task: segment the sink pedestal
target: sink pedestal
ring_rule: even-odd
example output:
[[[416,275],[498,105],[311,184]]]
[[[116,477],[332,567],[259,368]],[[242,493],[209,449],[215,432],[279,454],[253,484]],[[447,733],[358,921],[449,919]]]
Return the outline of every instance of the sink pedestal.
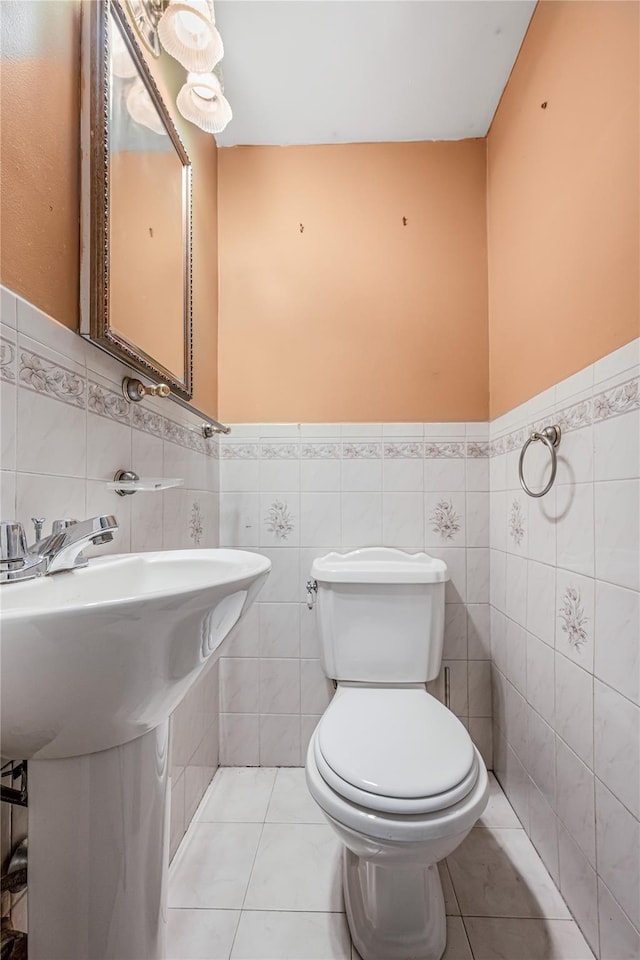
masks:
[[[53,760],[29,761],[29,855],[28,876],[29,960],[161,960],[165,956],[166,894],[169,846],[168,721],[143,736],[120,746],[89,755]]]

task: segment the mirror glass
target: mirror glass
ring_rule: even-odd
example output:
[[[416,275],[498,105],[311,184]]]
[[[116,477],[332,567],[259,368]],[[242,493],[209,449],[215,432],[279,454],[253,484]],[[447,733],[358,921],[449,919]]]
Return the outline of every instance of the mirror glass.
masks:
[[[83,311],[83,333],[140,370],[168,383],[177,394],[188,399],[191,395],[191,350],[190,162],[120,5],[114,0],[89,5],[95,18],[95,8],[102,8],[102,31],[98,12],[93,34],[93,94],[90,115],[92,149],[87,198],[91,215],[89,242],[91,268],[82,273],[90,286],[85,299],[88,315]],[[98,57],[101,34],[109,57]]]

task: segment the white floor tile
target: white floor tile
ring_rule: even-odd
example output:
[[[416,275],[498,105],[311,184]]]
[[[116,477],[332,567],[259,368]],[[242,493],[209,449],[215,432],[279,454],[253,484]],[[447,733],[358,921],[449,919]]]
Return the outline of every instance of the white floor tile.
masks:
[[[462,919],[458,917],[453,917],[447,916],[447,942],[445,950],[441,960],[473,960],[473,956],[469,944]],[[352,960],[363,960],[355,947],[352,947]],[[515,956],[508,959],[511,960],[516,960]]]
[[[311,911],[342,911],[341,845],[328,825],[294,824],[265,824],[244,904],[245,909]]]
[[[506,828],[522,828],[521,824],[493,774],[489,772],[490,795],[488,804],[482,816],[478,822],[478,826]]]
[[[232,960],[349,960],[351,945],[345,915],[339,913],[297,912],[243,911],[231,955]]]
[[[174,861],[170,876],[168,903],[169,907],[202,908],[240,908],[243,902],[262,829],[262,824],[207,823],[200,822],[193,824]]]
[[[171,909],[168,913],[167,946],[167,960],[228,960],[240,916],[240,911],[191,909]]]
[[[447,944],[443,955],[442,960],[473,960],[473,956],[464,926],[463,919],[456,917],[447,917]]]
[[[542,960],[593,960],[593,955],[577,926],[572,920],[517,919],[466,917],[464,921],[475,960]]]
[[[559,919],[570,919],[569,911],[530,841],[523,830],[491,828],[475,828],[447,861],[455,892],[463,916],[499,917],[543,917]]]
[[[320,809],[311,796],[307,788],[304,769],[294,768],[282,768],[278,770],[266,817],[266,822],[279,823],[327,823]]]
[[[222,768],[218,770],[198,813],[198,821],[246,822],[263,823],[276,776],[276,770],[271,768],[248,768]]]
[[[447,916],[460,916],[460,910],[455,893],[449,871],[445,860],[437,864],[442,886],[445,903],[445,908]]]

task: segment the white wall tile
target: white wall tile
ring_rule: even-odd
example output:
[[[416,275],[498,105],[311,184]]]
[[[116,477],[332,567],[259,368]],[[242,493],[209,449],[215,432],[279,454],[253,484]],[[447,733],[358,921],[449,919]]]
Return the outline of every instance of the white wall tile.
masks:
[[[591,948],[598,953],[599,943],[597,891],[597,880],[595,871],[586,859],[571,837],[563,827],[559,825],[559,849],[560,889],[566,901]]]
[[[221,658],[220,667],[220,704],[222,713],[238,713],[249,714],[258,712],[259,696],[259,663],[258,659],[240,658],[226,658]]]
[[[640,708],[612,689],[596,679],[594,683],[594,769],[595,773],[636,818],[640,820]]]
[[[527,605],[526,626],[529,631],[547,644],[554,646],[556,610],[556,572],[555,567],[530,560],[528,566]]]
[[[259,652],[261,658],[296,658],[300,656],[300,605],[296,603],[273,603],[259,602],[254,606],[259,618]]]
[[[594,502],[593,485],[589,483],[574,485],[564,485],[557,488],[557,562],[558,566],[590,577],[594,577]]]
[[[553,725],[555,714],[555,656],[552,648],[529,632],[526,638],[527,661],[526,668],[526,696],[529,703],[540,715],[546,722]]]
[[[260,766],[299,766],[301,762],[301,745],[300,715],[261,715],[259,719],[260,753]]]
[[[640,859],[637,854],[640,847],[640,824],[600,781],[596,779],[597,862],[599,874],[635,926],[640,928]]]
[[[638,642],[638,626],[640,622],[640,594],[606,582],[596,581],[595,590],[595,658],[594,673],[602,680],[635,702],[640,704],[640,646]]]
[[[555,692],[556,731],[587,765],[592,768],[593,764],[593,676],[560,654],[556,653],[555,673],[556,677]]]
[[[382,493],[343,493],[341,500],[341,510],[342,544],[344,548],[354,548],[368,546],[374,546],[380,544],[382,535]]]
[[[298,659],[272,659],[263,659],[260,663],[259,690],[259,712],[263,714],[300,714],[300,664]]]
[[[614,417],[594,423],[594,435],[595,481],[627,479],[637,478],[640,474],[640,411],[634,411],[619,417]]]
[[[638,548],[638,531],[640,527],[640,480],[622,480],[609,482],[600,482],[595,484],[595,560],[596,577],[635,590],[640,590],[640,552]]]
[[[604,883],[599,878],[598,883],[598,897],[600,940],[600,960],[625,960],[629,958],[640,956],[640,933],[631,923],[613,897]]]
[[[556,746],[557,788],[556,812],[591,864],[595,867],[595,785],[593,773],[558,736]]]

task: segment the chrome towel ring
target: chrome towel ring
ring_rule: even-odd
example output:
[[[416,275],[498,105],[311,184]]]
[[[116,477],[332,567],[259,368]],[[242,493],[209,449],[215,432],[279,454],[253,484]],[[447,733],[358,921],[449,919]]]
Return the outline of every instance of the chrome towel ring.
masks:
[[[545,427],[541,432],[534,431],[527,439],[522,449],[519,459],[519,464],[518,469],[520,482],[523,489],[530,497],[539,498],[547,494],[553,485],[556,476],[557,468],[557,456],[556,449],[560,443],[561,435],[561,428],[557,425]],[[551,455],[551,475],[549,480],[545,487],[540,492],[535,492],[530,489],[525,482],[523,470],[524,458],[526,451],[530,444],[535,441],[542,441],[547,447]]]

